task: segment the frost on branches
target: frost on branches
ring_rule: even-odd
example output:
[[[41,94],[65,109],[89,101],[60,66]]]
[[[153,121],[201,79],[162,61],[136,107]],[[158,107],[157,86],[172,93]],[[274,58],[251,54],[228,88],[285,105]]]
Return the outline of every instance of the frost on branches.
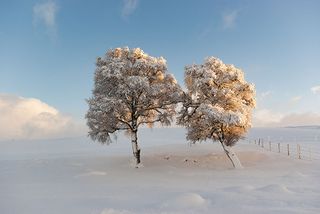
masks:
[[[125,130],[131,135],[132,147],[137,166],[140,162],[140,149],[138,145],[137,135],[138,129],[141,125],[145,124],[151,127],[155,122],[159,122],[163,125],[170,125],[174,115],[176,105],[180,100],[182,91],[173,75],[167,73],[167,69],[166,60],[161,57],[158,58],[150,56],[138,48],[132,49],[126,48],[117,48],[109,50],[104,57],[96,59],[95,81],[93,95],[88,101],[89,109],[86,115],[87,121],[89,128],[89,136],[94,140],[104,143],[111,143],[110,134],[120,130]]]
[[[184,95],[183,105],[178,118],[178,124],[183,125],[187,127],[187,139],[193,142],[206,140],[209,139],[220,142],[226,154],[235,168],[242,168],[241,163],[231,148],[247,131],[251,126],[251,119],[252,111],[255,106],[255,90],[253,85],[248,83],[244,79],[243,71],[231,65],[224,64],[220,59],[212,57],[208,57],[203,64],[198,65],[194,64],[185,67],[185,83],[188,91]]]

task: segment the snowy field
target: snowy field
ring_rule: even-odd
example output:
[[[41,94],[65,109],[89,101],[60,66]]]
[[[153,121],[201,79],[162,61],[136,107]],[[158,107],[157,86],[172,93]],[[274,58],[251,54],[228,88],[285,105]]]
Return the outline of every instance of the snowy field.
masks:
[[[191,146],[185,141],[185,130],[178,128],[166,129],[140,130],[139,140],[142,150],[142,156],[143,168],[135,169],[130,164],[132,154],[129,140],[123,136],[119,136],[116,143],[106,146],[102,146],[85,138],[71,139],[22,142],[18,141],[0,142],[0,214],[120,214],[141,213],[238,213],[295,213],[299,214],[306,213],[320,214],[320,160],[299,160],[274,152],[270,152],[244,140],[234,147],[245,168],[240,170],[232,169],[219,144],[209,142]],[[281,129],[252,129],[247,139],[263,138],[274,142],[297,143],[320,151],[320,129],[310,129],[285,128]]]

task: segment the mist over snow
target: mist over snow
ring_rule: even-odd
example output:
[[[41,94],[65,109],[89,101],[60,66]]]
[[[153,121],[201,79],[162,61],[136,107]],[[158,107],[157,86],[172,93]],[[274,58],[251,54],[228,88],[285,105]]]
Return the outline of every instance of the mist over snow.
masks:
[[[0,94],[0,140],[21,139],[32,139],[55,138],[71,137],[74,136],[84,135],[86,132],[85,126],[76,121],[71,117],[63,114],[53,107],[45,103],[38,99],[32,98],[26,98],[8,94]]]

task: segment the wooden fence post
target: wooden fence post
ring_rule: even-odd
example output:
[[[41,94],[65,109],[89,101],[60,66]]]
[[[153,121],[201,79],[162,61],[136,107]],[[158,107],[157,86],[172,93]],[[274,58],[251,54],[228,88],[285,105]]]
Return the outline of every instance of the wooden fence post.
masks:
[[[287,144],[287,153],[289,157],[290,155],[290,153],[289,144]]]
[[[278,143],[278,153],[280,153],[280,143]]]
[[[273,150],[272,149],[271,146],[271,142],[269,140],[269,151]]]
[[[297,144],[297,153],[298,159],[301,159],[301,149],[299,144]]]

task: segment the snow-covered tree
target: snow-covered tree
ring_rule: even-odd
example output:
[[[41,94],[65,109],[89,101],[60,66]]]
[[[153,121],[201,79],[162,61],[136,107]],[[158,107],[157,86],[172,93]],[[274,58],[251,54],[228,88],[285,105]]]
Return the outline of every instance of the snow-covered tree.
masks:
[[[104,57],[96,59],[95,81],[93,95],[88,101],[89,109],[86,115],[87,123],[89,130],[89,136],[94,140],[107,144],[111,142],[110,135],[120,130],[125,130],[131,137],[133,153],[137,167],[140,162],[140,150],[137,137],[138,129],[141,125],[145,124],[152,128],[155,122],[159,122],[163,125],[170,125],[175,114],[176,103],[180,101],[182,91],[173,75],[167,73],[167,69],[166,60],[162,57],[157,58],[148,55],[139,48],[130,49],[126,47],[122,48],[117,48],[109,50]]]
[[[187,90],[184,96],[183,106],[179,114],[178,120],[178,124],[186,126],[187,130],[187,139],[193,142],[202,141],[209,139],[220,142],[226,154],[235,168],[241,168],[242,166],[238,158],[231,148],[237,141],[243,137],[251,125],[251,119],[252,111],[255,106],[255,90],[253,85],[246,82],[244,78],[244,73],[239,69],[231,65],[224,64],[221,60],[213,57],[208,57],[203,64],[198,65],[196,64],[185,66],[185,83]]]

